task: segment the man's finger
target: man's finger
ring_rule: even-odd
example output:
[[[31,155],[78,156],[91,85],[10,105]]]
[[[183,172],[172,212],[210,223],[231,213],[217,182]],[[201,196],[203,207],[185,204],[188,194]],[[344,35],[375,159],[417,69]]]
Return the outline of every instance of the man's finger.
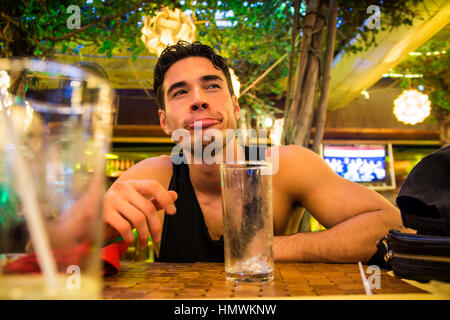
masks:
[[[105,222],[108,227],[107,230],[115,230],[108,233],[105,238],[106,242],[110,241],[117,237],[117,233],[119,233],[128,245],[133,244],[134,240],[134,235],[132,231],[132,227],[127,219],[123,217],[118,213],[114,211],[107,211],[104,218]]]
[[[146,246],[150,235],[150,232],[148,227],[147,218],[145,214],[129,203],[125,202],[121,202],[117,207],[118,212],[135,227],[140,241],[143,246]]]
[[[164,207],[159,203],[157,198],[152,198],[151,201],[157,210],[164,210]],[[171,197],[173,202],[175,202],[178,197],[177,193],[175,191],[169,190],[168,193],[169,193]],[[166,213],[171,214],[175,214],[176,212],[176,207],[175,207],[175,211],[171,212],[167,212],[167,210],[166,209]],[[175,204],[173,205],[175,206]]]
[[[157,214],[157,209],[154,205],[153,202],[148,200],[136,191],[132,190],[135,192],[128,196],[128,201],[145,215],[148,227],[153,240],[156,242],[159,242],[161,237],[161,229],[162,231],[161,223]]]
[[[152,196],[152,202],[158,210],[164,209],[168,214],[174,214],[176,211],[173,198],[174,195],[163,188],[161,184],[154,180],[130,180],[129,182],[140,194]]]

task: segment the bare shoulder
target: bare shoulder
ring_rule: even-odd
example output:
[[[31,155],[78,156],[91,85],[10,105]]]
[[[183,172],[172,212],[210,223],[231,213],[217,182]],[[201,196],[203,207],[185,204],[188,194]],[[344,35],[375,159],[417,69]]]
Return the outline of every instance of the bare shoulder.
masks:
[[[269,147],[266,152],[268,157],[271,157],[274,162],[278,159],[280,166],[280,170],[286,171],[290,171],[294,166],[297,170],[301,170],[302,168],[310,170],[312,165],[312,167],[327,165],[321,158],[321,157],[312,151],[304,147],[296,145],[287,145],[285,146],[277,146]]]
[[[276,149],[280,150],[278,151],[280,155],[283,154],[284,156],[296,154],[310,154],[315,155],[315,153],[308,149],[304,147],[297,145],[283,145],[281,146],[272,146],[268,148],[268,152],[274,152],[275,148]]]
[[[272,161],[277,161],[278,169],[274,177],[274,181],[287,192],[298,194],[305,194],[314,188],[337,178],[337,176],[320,156],[314,152],[304,147],[295,145],[289,145],[285,146],[275,146],[267,149],[267,157],[271,157]]]
[[[122,174],[118,180],[124,181],[125,180],[135,180],[154,179],[159,181],[165,184],[166,180],[170,179],[172,172],[172,160],[170,156],[163,155],[163,156],[149,158],[142,160]]]
[[[145,159],[137,163],[133,168],[140,169],[165,170],[164,169],[172,168],[172,161],[171,157],[166,155],[164,155],[157,157],[153,157]]]

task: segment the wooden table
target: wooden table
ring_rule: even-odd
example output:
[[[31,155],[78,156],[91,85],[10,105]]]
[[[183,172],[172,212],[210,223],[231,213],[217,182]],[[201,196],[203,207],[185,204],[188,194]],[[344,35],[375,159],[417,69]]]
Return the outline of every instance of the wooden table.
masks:
[[[124,261],[121,266],[120,274],[104,278],[103,299],[110,299],[256,299],[308,299],[327,298],[362,299],[366,298],[399,299],[423,299],[432,298],[432,294],[393,276],[382,269],[380,275],[380,289],[373,289],[373,296],[366,296],[357,264],[283,263],[275,263],[275,280],[267,283],[233,283],[225,280],[223,263],[157,263]]]

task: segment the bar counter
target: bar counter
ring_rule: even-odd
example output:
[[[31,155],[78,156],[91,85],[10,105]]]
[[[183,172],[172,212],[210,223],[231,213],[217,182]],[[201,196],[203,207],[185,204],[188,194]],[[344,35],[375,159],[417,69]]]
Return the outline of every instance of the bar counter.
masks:
[[[104,278],[103,299],[253,299],[387,299],[391,300],[400,299],[439,299],[439,297],[420,287],[398,278],[381,269],[379,285],[379,289],[373,287],[372,294],[366,296],[359,269],[358,264],[288,263],[275,263],[275,280],[267,283],[236,283],[225,281],[224,263],[160,263],[124,261],[119,274]],[[365,274],[369,280],[373,274]]]

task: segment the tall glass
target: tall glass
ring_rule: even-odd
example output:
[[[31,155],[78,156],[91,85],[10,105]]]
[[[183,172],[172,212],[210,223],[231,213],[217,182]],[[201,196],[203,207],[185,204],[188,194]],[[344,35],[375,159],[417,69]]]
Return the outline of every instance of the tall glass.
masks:
[[[242,162],[244,163],[221,164],[221,183],[223,210],[223,223],[225,255],[225,267],[226,279],[232,281],[244,281],[248,282],[269,281],[273,279],[274,264],[272,247],[273,243],[273,220],[271,164],[264,162]]]
[[[109,149],[111,133],[113,93],[106,80],[80,68],[53,62],[28,59],[0,59],[0,299],[95,299],[100,297],[102,282],[102,267],[100,259],[100,251],[103,238],[102,203],[105,186],[105,154]]]

